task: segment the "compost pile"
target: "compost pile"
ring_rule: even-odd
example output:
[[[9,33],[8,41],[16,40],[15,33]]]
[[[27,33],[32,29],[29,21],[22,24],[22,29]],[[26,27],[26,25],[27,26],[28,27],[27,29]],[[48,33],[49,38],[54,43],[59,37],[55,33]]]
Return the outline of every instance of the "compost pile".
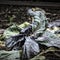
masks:
[[[44,10],[40,8],[36,7],[19,7],[19,5],[17,9],[17,6],[7,6],[5,7],[1,6],[0,9],[1,7],[0,12],[0,29],[1,27],[0,32],[0,59],[3,60],[60,60],[60,10],[56,9],[58,10],[45,9],[44,7]]]

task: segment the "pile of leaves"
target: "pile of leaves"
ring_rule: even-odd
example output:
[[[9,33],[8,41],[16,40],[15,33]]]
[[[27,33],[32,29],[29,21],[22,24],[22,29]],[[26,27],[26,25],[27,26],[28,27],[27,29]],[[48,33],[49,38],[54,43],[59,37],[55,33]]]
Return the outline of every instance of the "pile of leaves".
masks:
[[[4,19],[6,19],[10,21],[8,23],[9,23],[9,25],[7,25],[7,27],[5,26],[5,28],[7,28],[7,30],[4,29],[4,31],[3,32],[6,31],[7,32],[9,29],[11,31],[15,30],[15,32],[13,32],[13,34],[11,34],[13,36],[10,38],[9,39],[7,38],[6,42],[9,42],[8,44],[6,44],[6,47],[8,47],[8,48],[5,48],[5,45],[2,45],[2,47],[1,48],[4,47],[3,49],[5,49],[5,50],[12,50],[13,49],[14,50],[14,49],[17,50],[17,49],[20,50],[19,48],[21,48],[22,51],[21,45],[25,48],[23,49],[24,53],[20,55],[22,55],[25,54],[23,57],[20,57],[22,59],[23,58],[23,60],[25,59],[30,59],[30,60],[57,60],[57,59],[60,60],[60,48],[59,47],[60,47],[60,44],[59,47],[52,47],[49,45],[49,46],[43,45],[43,44],[41,40],[40,42],[39,41],[36,42],[36,41],[33,41],[33,39],[35,39],[35,38],[33,38],[31,39],[31,37],[26,37],[27,35],[18,35],[19,34],[19,31],[20,29],[23,29],[23,26],[27,27],[25,26],[26,24],[25,25],[23,24],[23,26],[22,25],[18,25],[18,24],[21,24],[23,22],[28,20],[28,22],[31,22],[31,17],[27,15],[27,9],[28,9],[28,7],[27,8],[26,7],[19,7],[19,8],[16,7],[13,8],[13,6],[9,7],[9,8],[6,8],[6,12],[4,7],[2,7],[3,10],[1,10],[2,11],[2,14],[1,14],[1,19],[5,20]],[[48,29],[47,30],[50,30],[53,33],[55,32],[58,35],[58,37],[60,37],[60,23],[59,22],[60,22],[60,17],[59,17],[59,14],[56,14],[56,12],[58,13],[57,11],[53,10],[54,11],[54,13],[51,11],[47,9],[46,9],[46,11],[47,12],[46,15],[48,18],[49,22],[48,22]],[[1,40],[0,46],[1,44],[5,44],[4,42],[5,42],[5,36],[6,36],[6,33],[4,33],[4,36],[2,36],[3,33],[0,34],[0,36],[1,37],[0,40]],[[29,56],[30,55],[30,53],[32,53],[33,54],[31,57]],[[40,44],[38,45],[37,42],[42,43],[42,44]],[[26,53],[27,51],[31,51],[32,52]],[[7,34],[8,37],[11,35]],[[28,40],[31,40],[29,41],[29,44],[27,43],[28,42]],[[30,27],[25,29],[30,29]],[[26,40],[26,43],[24,43],[25,41],[24,40]],[[46,42],[43,39],[44,43]],[[4,16],[4,18],[2,18],[2,16]],[[27,25],[29,25],[29,23],[27,23]],[[18,28],[22,26],[22,28]],[[15,39],[15,41],[11,41]],[[17,42],[21,42],[21,44]],[[39,46],[40,46],[40,50],[39,50]],[[1,23],[2,23],[2,20],[1,20]],[[9,44],[11,42],[11,45]],[[18,43],[18,45],[15,44]],[[13,46],[16,46],[13,48]],[[4,26],[4,24],[2,24]],[[11,27],[9,27],[10,25]],[[27,32],[29,32],[28,30]],[[35,54],[37,54],[36,56]],[[26,56],[27,58],[25,58]],[[25,10],[26,10],[26,13]],[[49,37],[48,40],[49,40]],[[49,44],[50,42],[48,43]],[[11,9],[9,10],[9,9]],[[20,11],[20,10],[22,10]],[[23,11],[21,12],[21,11]],[[20,15],[20,14],[22,14]],[[29,18],[27,19],[27,18]],[[17,23],[16,22],[17,21]],[[19,23],[17,24],[17,23]],[[11,28],[11,27],[13,27]],[[25,34],[27,34],[25,33]],[[16,38],[16,37],[18,37]],[[2,41],[2,40],[4,40]],[[14,43],[14,42],[16,42]],[[35,44],[33,45],[33,44]],[[27,46],[27,45],[29,45]],[[23,52],[21,51],[21,52]],[[29,55],[27,56],[27,55]],[[25,8],[26,8],[26,9]],[[58,10],[59,11],[59,10]],[[5,12],[4,11],[5,11]],[[23,12],[24,11],[24,12]],[[22,12],[23,12],[23,13]],[[26,14],[26,15],[25,14]],[[25,16],[25,17],[24,16]],[[24,18],[23,17],[24,17]],[[23,21],[22,20],[23,20]],[[16,24],[15,23],[16,23]],[[13,24],[13,25],[12,25]],[[2,28],[2,27],[1,27]],[[8,28],[7,27],[8,27]],[[12,28],[13,28],[13,29]],[[12,29],[12,30],[11,29]],[[46,33],[45,33],[46,34]],[[47,34],[48,35],[48,34]],[[57,39],[57,38],[56,39]],[[19,40],[20,39],[20,40]],[[8,41],[9,40],[9,41]],[[17,41],[18,40],[18,41]],[[33,42],[32,41],[33,41]],[[59,43],[59,42],[58,42]],[[31,43],[31,44],[30,43]],[[30,44],[30,45],[29,44]],[[12,47],[11,46],[12,46]],[[49,46],[50,46],[50,47]],[[11,47],[11,48],[10,47]],[[17,47],[17,48],[16,48]],[[12,49],[11,49],[12,48]],[[26,49],[25,49],[26,48]],[[39,51],[40,51],[40,52]],[[39,53],[38,53],[39,52]],[[9,55],[8,55],[9,56]],[[34,56],[33,55],[34,55]],[[32,56],[33,56],[33,57]],[[31,58],[31,59],[30,59]]]

